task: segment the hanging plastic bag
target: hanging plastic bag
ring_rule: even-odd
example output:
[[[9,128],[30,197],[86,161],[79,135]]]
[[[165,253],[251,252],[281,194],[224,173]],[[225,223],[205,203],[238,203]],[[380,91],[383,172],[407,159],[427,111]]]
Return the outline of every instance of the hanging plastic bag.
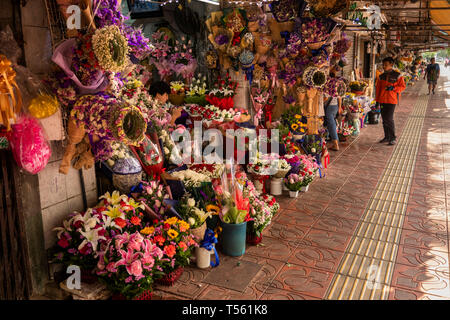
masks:
[[[32,174],[36,174],[45,168],[51,156],[51,149],[44,136],[43,130],[39,124],[38,120],[26,115],[22,115],[18,120],[16,124],[12,126],[12,130],[9,134],[8,138],[10,143],[14,158],[20,167]]]

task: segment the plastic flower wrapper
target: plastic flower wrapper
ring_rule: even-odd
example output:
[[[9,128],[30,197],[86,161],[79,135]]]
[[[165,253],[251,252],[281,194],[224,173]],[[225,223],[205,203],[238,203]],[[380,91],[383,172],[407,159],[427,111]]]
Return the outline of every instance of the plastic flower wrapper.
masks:
[[[36,174],[45,168],[51,156],[51,149],[45,138],[43,130],[37,120],[27,115],[23,115],[18,119],[16,124],[12,125],[12,131],[8,132],[8,138],[15,161],[23,169],[32,174]]]
[[[244,197],[243,192],[243,187],[236,179],[236,174],[238,167],[231,158],[227,164],[227,170],[223,173],[222,180],[222,192],[218,194],[222,203],[222,210],[220,214],[220,217],[223,222],[231,224],[239,224],[250,220],[249,211],[249,198]]]

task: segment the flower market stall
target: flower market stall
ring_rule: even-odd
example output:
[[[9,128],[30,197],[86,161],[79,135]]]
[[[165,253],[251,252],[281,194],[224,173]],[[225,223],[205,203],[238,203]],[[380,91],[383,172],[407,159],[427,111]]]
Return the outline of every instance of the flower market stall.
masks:
[[[248,245],[257,245],[280,208],[276,197],[289,196],[295,198],[315,180],[324,177],[329,158],[326,140],[328,133],[323,124],[325,101],[329,98],[341,98],[344,111],[336,121],[341,141],[356,136],[364,125],[364,118],[373,106],[372,98],[365,93],[369,83],[345,79],[334,71],[342,62],[351,42],[333,17],[346,8],[346,1],[326,5],[322,1],[305,1],[265,1],[261,7],[252,1],[243,1],[243,5],[232,4],[210,13],[203,23],[207,34],[203,41],[183,33],[173,39],[161,31],[145,36],[142,30],[129,26],[121,10],[121,0],[86,1],[84,27],[56,46],[52,56],[53,66],[40,91],[24,102],[8,57],[0,56],[0,91],[10,98],[0,100],[0,123],[6,134],[1,134],[1,148],[10,147],[19,166],[32,174],[39,173],[47,164],[52,153],[37,119],[45,118],[59,111],[63,114],[66,136],[64,155],[59,167],[60,174],[68,174],[70,167],[77,169],[94,167],[107,183],[96,204],[80,212],[67,212],[67,218],[55,231],[57,242],[52,249],[53,263],[80,266],[84,282],[100,281],[112,294],[114,299],[150,299],[154,287],[174,285],[189,264],[205,269],[220,264],[218,252],[231,256],[243,256]],[[247,103],[236,96],[239,89],[246,91]],[[208,50],[197,54],[200,42]],[[63,12],[67,2],[58,1]],[[152,94],[155,85],[164,89]]]

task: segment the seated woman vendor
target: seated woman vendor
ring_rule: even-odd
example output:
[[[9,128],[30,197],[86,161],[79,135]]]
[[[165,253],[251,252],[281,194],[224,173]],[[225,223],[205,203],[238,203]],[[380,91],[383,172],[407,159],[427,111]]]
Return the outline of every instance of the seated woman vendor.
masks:
[[[169,105],[170,107],[170,103],[168,103],[169,95],[171,91],[170,86],[166,83],[161,81],[157,81],[159,82],[152,83],[149,89],[149,94],[162,106]],[[182,115],[182,108],[173,107],[172,109],[171,107],[171,116],[172,114],[171,124],[174,125],[176,124],[176,120]]]

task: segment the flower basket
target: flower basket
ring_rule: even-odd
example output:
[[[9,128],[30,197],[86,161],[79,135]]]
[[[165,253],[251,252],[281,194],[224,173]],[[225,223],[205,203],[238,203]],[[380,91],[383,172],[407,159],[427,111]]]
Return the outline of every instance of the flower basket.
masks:
[[[308,43],[307,42],[307,47],[312,50],[317,50],[323,46],[326,42],[327,41],[318,41],[320,42]]]
[[[207,226],[206,223],[203,223],[203,225],[197,228],[191,230],[192,235],[195,237],[197,242],[199,243],[203,240]]]
[[[276,178],[284,178],[286,175],[290,170],[278,170],[278,172],[273,176]]]
[[[251,234],[247,234],[246,241],[247,244],[252,245],[257,245],[262,242],[263,237],[262,234],[259,236],[256,235],[252,233]]]
[[[185,98],[185,94],[170,94],[169,96],[169,100],[172,104],[176,106],[180,106],[184,104]]]
[[[136,297],[131,300],[152,300],[153,296],[153,292],[150,290],[146,290],[148,291],[144,291],[143,293]],[[111,299],[114,300],[127,300],[126,297],[119,293],[116,293],[112,295]]]
[[[160,279],[156,280],[156,284],[157,283],[164,286],[173,286],[178,279],[180,278],[184,271],[184,268],[182,267],[178,267],[178,268],[171,272],[165,275]]]

